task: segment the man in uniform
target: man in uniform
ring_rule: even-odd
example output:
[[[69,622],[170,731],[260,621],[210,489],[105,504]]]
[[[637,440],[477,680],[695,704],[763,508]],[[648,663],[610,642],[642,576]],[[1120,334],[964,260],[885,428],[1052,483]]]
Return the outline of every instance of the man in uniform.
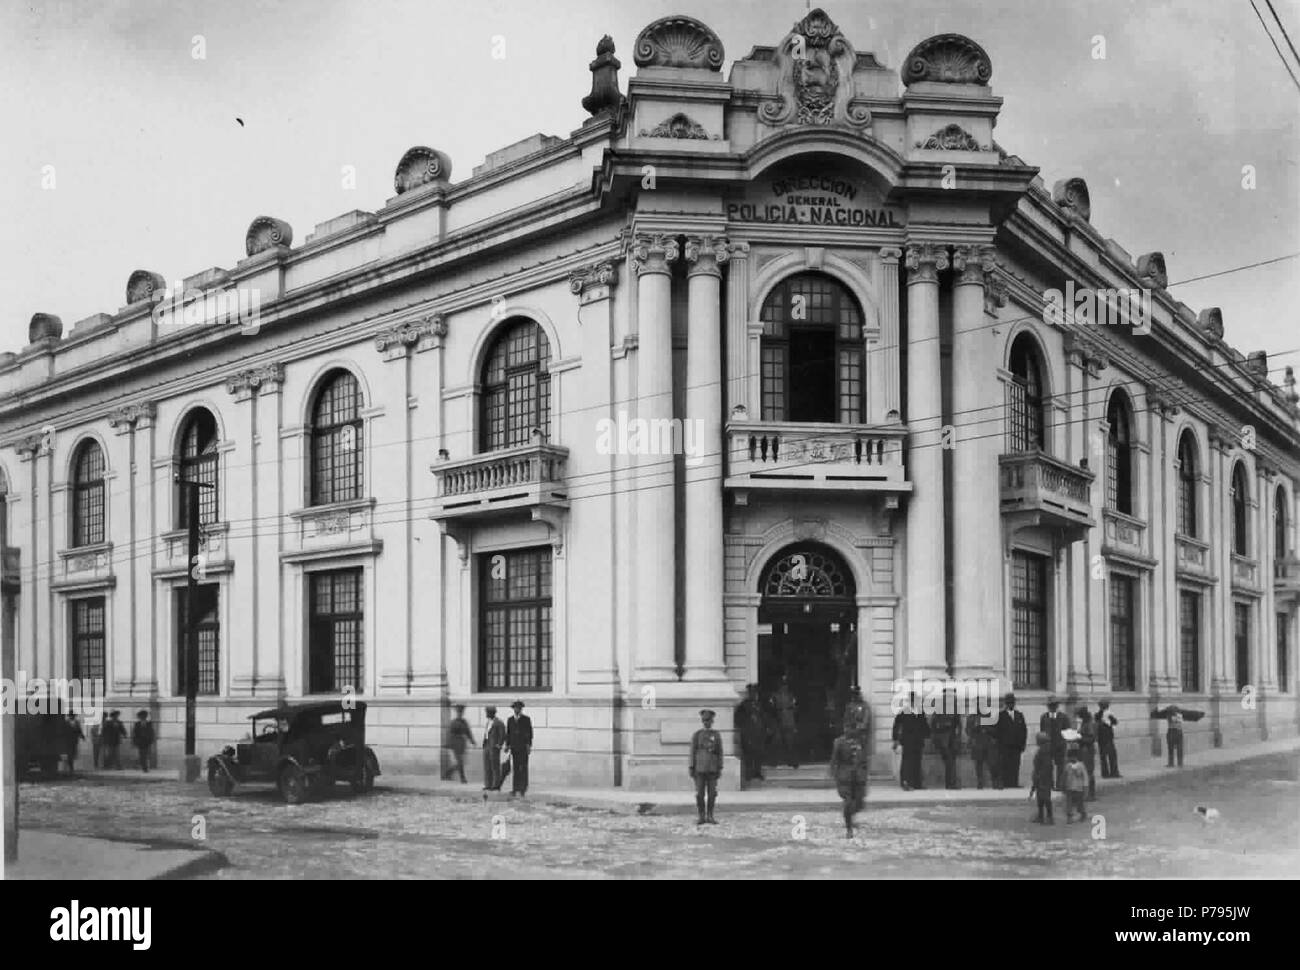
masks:
[[[766,733],[760,703],[758,685],[752,683],[747,686],[747,695],[737,707],[735,718],[736,727],[739,733],[742,763],[742,782],[753,780],[763,780],[762,768]]]
[[[1049,695],[1047,702],[1047,711],[1040,717],[1040,731],[1047,733],[1049,736],[1052,759],[1055,766],[1055,789],[1061,791],[1067,744],[1062,732],[1071,727],[1069,716],[1059,709],[1059,699],[1054,695]]]
[[[956,713],[957,705],[955,692],[944,691],[941,710],[931,715],[930,724],[930,733],[935,750],[942,760],[944,766],[945,788],[950,790],[960,788],[957,774],[957,759],[960,749],[961,727],[960,716]]]
[[[485,708],[487,720],[483,731],[484,798],[486,801],[488,791],[499,791],[502,780],[501,774],[501,751],[506,739],[506,731],[504,723],[497,717],[496,706],[490,705]]]
[[[966,733],[968,745],[974,763],[977,780],[977,788],[984,789],[985,771],[987,765],[993,788],[999,790],[1003,789],[1003,777],[1000,771],[997,740],[994,733],[995,725],[985,725],[982,713],[970,713],[966,719]]]
[[[717,780],[723,766],[723,748],[721,734],[712,728],[716,712],[707,709],[699,711],[703,727],[694,733],[691,742],[689,773],[696,785],[696,800],[699,817],[697,824],[715,824],[714,811],[717,794]]]
[[[1021,759],[1027,743],[1027,727],[1023,714],[1016,709],[1016,700],[1014,694],[1009,693],[1004,698],[1003,707],[994,730],[998,745],[998,761],[1003,773],[1003,786],[1012,788],[1021,787],[1018,779]]]
[[[780,686],[773,699],[773,705],[777,713],[779,738],[779,743],[783,757],[791,767],[798,769],[797,734],[797,700],[791,687],[787,675],[783,675]]]
[[[870,710],[863,698],[860,686],[855,685],[851,690],[849,702],[845,705],[842,728],[843,733],[853,735],[865,748],[869,740],[870,732]]]
[[[528,785],[528,766],[533,740],[533,730],[531,719],[522,713],[525,705],[521,700],[516,700],[512,705],[513,714],[507,723],[505,748],[511,757],[513,778],[511,797],[525,797]]]
[[[925,740],[929,736],[930,730],[923,714],[916,711],[914,707],[915,697],[911,696],[907,700],[903,709],[896,715],[892,729],[893,747],[895,751],[902,746],[902,762],[900,768],[900,782],[904,791],[923,788],[921,773],[921,758]]]
[[[842,801],[847,838],[852,838],[854,816],[864,808],[868,769],[867,750],[859,735],[850,729],[847,717],[845,729],[835,742],[832,751],[830,769]]]

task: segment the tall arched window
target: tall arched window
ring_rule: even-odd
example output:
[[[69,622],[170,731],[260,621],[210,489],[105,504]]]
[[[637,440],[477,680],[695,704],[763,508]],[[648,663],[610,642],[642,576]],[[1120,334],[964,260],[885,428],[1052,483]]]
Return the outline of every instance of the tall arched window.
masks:
[[[1233,552],[1242,556],[1248,555],[1247,508],[1248,493],[1245,466],[1239,462],[1234,467],[1231,482],[1231,493],[1233,517]]]
[[[1274,554],[1275,562],[1280,562],[1288,556],[1288,546],[1287,533],[1288,529],[1287,506],[1286,508],[1287,498],[1285,489],[1279,485],[1275,491],[1274,512]]]
[[[1029,337],[1022,335],[1013,344],[1009,361],[1013,379],[1008,385],[1008,450],[1014,452],[1045,450],[1043,407],[1043,380],[1039,354],[1035,344]]]
[[[217,427],[215,418],[207,408],[196,408],[187,419],[180,435],[178,461],[180,476],[183,480],[209,484],[213,487],[194,489],[180,486],[176,503],[178,528],[188,528],[190,514],[189,505],[190,495],[197,490],[199,523],[203,527],[218,521],[218,480]]]
[[[358,382],[352,374],[340,370],[328,375],[319,391],[312,414],[311,441],[311,505],[321,505],[363,498],[363,443],[362,396]]]
[[[1180,438],[1178,449],[1178,511],[1177,532],[1187,537],[1196,537],[1198,532],[1197,488],[1199,473],[1198,454],[1194,437],[1191,431],[1185,430]]]
[[[549,378],[550,347],[548,339],[540,326],[531,320],[521,319],[506,323],[491,345],[483,368],[480,425],[480,451],[489,451],[514,447],[531,443],[535,428],[545,435],[549,432],[550,383]]]
[[[842,284],[821,273],[804,273],[782,280],[767,296],[761,309],[761,392],[762,420],[769,421],[856,423],[863,421],[865,401],[862,314],[856,301]]]
[[[1111,396],[1107,411],[1108,433],[1107,442],[1106,493],[1106,508],[1126,514],[1132,514],[1132,466],[1131,411],[1127,397],[1122,391],[1116,391]]]
[[[86,440],[78,447],[73,463],[73,500],[72,545],[76,547],[98,544],[105,541],[105,462],[102,448],[94,440]]]

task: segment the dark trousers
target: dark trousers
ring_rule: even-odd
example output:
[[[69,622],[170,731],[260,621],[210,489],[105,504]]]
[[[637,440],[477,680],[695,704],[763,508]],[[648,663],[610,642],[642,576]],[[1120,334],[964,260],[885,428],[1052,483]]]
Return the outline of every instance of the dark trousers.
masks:
[[[92,741],[92,763],[94,768],[99,768],[101,759],[101,748],[102,746],[100,740],[97,738]]]
[[[919,743],[910,745],[902,744],[902,758],[900,770],[900,778],[901,784],[917,789],[923,789],[921,763],[923,746]]]
[[[1007,746],[1002,746],[999,751],[998,763],[1002,773],[1004,787],[1020,787],[1018,779],[1022,754],[1021,750],[1015,747]]]
[[[778,741],[779,749],[786,763],[794,767],[798,767],[797,739],[798,735],[796,725],[792,716],[787,720],[784,716],[778,724]]]
[[[464,756],[465,750],[463,746],[458,748],[454,747],[451,749],[453,757],[454,763],[444,774],[443,778],[449,778],[454,774],[458,774],[461,782],[465,784],[466,778],[464,768]]]
[[[717,783],[718,775],[714,773],[701,773],[697,772],[695,776],[696,802],[700,818],[712,817],[717,795]]]
[[[742,761],[742,780],[761,779],[763,776],[762,769],[763,751],[762,746],[754,743],[742,743],[741,755]]]
[[[1093,745],[1081,745],[1080,751],[1081,755],[1081,760],[1084,765],[1087,772],[1088,783],[1087,796],[1088,800],[1095,799],[1096,795],[1095,772],[1095,754]]]
[[[1054,778],[1055,778],[1054,788],[1059,791],[1062,790],[1062,784],[1066,752],[1064,746],[1052,748],[1052,758],[1055,768]]]
[[[1177,766],[1183,767],[1184,748],[1183,743],[1183,733],[1181,729],[1172,729],[1167,732],[1168,762],[1168,766],[1174,766],[1175,750],[1177,754]]]
[[[956,753],[945,744],[938,746],[938,752],[943,762],[946,789],[954,789],[959,788]]]
[[[530,751],[517,751],[511,750],[512,768],[512,791],[521,795],[526,794],[529,782],[528,767]]]
[[[502,781],[501,774],[501,748],[496,746],[485,746],[483,750],[484,762],[484,789],[489,790],[499,790]]]
[[[1084,792],[1081,790],[1071,790],[1066,792],[1067,821],[1069,821],[1073,813],[1077,812],[1081,820],[1086,817],[1086,811],[1084,803]]]
[[[1119,777],[1117,762],[1117,750],[1113,741],[1102,741],[1099,746],[1101,777],[1106,778]]]
[[[1040,821],[1044,819],[1053,820],[1052,791],[1040,788],[1037,792],[1037,798],[1038,818]]]
[[[987,751],[978,751],[971,752],[977,778],[977,787],[981,789],[985,788],[985,771],[987,767],[992,787],[1001,790],[1004,786],[1004,780],[1000,768],[997,749],[993,747]]]
[[[856,813],[862,810],[865,800],[866,786],[864,781],[853,781],[839,789],[843,804],[843,813],[847,829],[851,831],[853,826],[853,820]]]
[[[121,770],[120,753],[120,744],[107,744],[103,746],[103,767],[107,769],[111,768]]]
[[[137,751],[138,767],[143,771],[147,772],[149,769],[149,745],[137,746]]]

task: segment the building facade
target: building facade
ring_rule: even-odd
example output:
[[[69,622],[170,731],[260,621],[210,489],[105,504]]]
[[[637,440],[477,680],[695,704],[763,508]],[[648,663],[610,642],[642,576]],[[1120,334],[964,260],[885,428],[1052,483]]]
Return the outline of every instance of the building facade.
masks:
[[[723,42],[691,17],[662,18],[640,33],[625,90],[610,37],[598,44],[584,123],[566,138],[537,135],[495,153],[459,182],[445,153],[416,146],[397,165],[394,197],[375,212],[353,211],[318,225],[299,245],[283,220],[258,216],[232,269],[211,268],[173,285],[153,269],[131,274],[124,308],[64,327],[54,314],[35,314],[25,351],[0,356],[0,518],[19,669],[38,677],[103,678],[114,706],[153,709],[164,763],[183,750],[185,635],[193,622],[199,641],[199,754],[237,738],[247,715],[279,700],[352,694],[370,703],[369,735],[387,769],[439,769],[450,705],[525,702],[538,730],[532,768],[539,783],[678,787],[699,707],[717,708],[724,730],[746,683],[771,693],[786,675],[799,699],[806,760],[822,760],[850,685],[861,685],[875,712],[876,750],[886,752],[895,680],[914,676],[998,679],[1033,721],[1049,693],[1113,701],[1123,759],[1159,757],[1162,736],[1149,708],[1175,702],[1208,715],[1189,727],[1189,749],[1295,733],[1300,429],[1293,378],[1273,384],[1266,356],[1232,350],[1218,309],[1193,310],[1171,297],[1162,254],[1130,255],[1091,224],[1088,185],[1076,176],[1053,184],[992,140],[1000,107],[987,54],[971,39],[948,33],[919,43],[899,73],[856,49],[820,9],[723,71]],[[191,563],[186,542],[191,513],[199,518],[204,549]],[[177,479],[203,482],[193,509]]]

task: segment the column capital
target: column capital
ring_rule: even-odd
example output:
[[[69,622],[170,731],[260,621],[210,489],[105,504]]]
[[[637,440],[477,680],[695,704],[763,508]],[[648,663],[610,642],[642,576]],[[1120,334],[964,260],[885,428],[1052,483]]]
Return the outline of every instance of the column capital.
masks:
[[[734,260],[744,260],[748,258],[750,251],[750,244],[747,242],[730,242],[728,246],[730,257]]]
[[[612,260],[604,260],[578,270],[570,274],[569,281],[570,290],[583,304],[609,298],[618,281],[618,275]]]
[[[53,430],[49,429],[45,431],[33,433],[18,439],[12,445],[18,453],[20,461],[24,462],[32,460],[40,456],[50,454],[53,448]]]
[[[1181,413],[1181,409],[1172,398],[1163,393],[1148,391],[1147,396],[1148,409],[1159,417],[1163,422],[1171,422]]]
[[[137,426],[148,427],[156,415],[156,404],[146,401],[116,409],[108,414],[108,423],[119,435],[133,432]]]
[[[954,270],[959,274],[956,283],[960,285],[984,285],[987,277],[996,267],[996,249],[988,245],[960,245],[954,247],[952,261]]]
[[[1236,444],[1236,438],[1230,431],[1215,424],[1209,429],[1208,439],[1211,450],[1225,456]]]
[[[883,247],[878,252],[879,257],[883,262],[895,264],[902,260],[903,253],[902,249],[895,247]]]
[[[235,396],[237,401],[248,401],[255,393],[270,394],[278,393],[284,380],[284,367],[282,363],[275,362],[247,369],[239,372],[226,381],[226,390]]]
[[[939,271],[945,270],[950,266],[946,246],[927,243],[908,245],[906,249],[906,265],[909,274],[908,285],[922,282],[937,283]]]
[[[440,345],[441,339],[445,337],[448,331],[446,320],[439,314],[430,314],[419,319],[395,325],[382,331],[375,336],[375,347],[388,361],[406,357],[413,346],[418,350],[427,350]]]
[[[704,235],[686,237],[685,258],[689,265],[688,276],[705,275],[721,276],[721,267],[730,257],[730,249],[727,238],[721,236]]]
[[[670,271],[670,264],[676,261],[679,255],[679,248],[675,235],[661,233],[639,234],[633,237],[630,253],[631,264],[638,277],[647,274],[669,275]]]

